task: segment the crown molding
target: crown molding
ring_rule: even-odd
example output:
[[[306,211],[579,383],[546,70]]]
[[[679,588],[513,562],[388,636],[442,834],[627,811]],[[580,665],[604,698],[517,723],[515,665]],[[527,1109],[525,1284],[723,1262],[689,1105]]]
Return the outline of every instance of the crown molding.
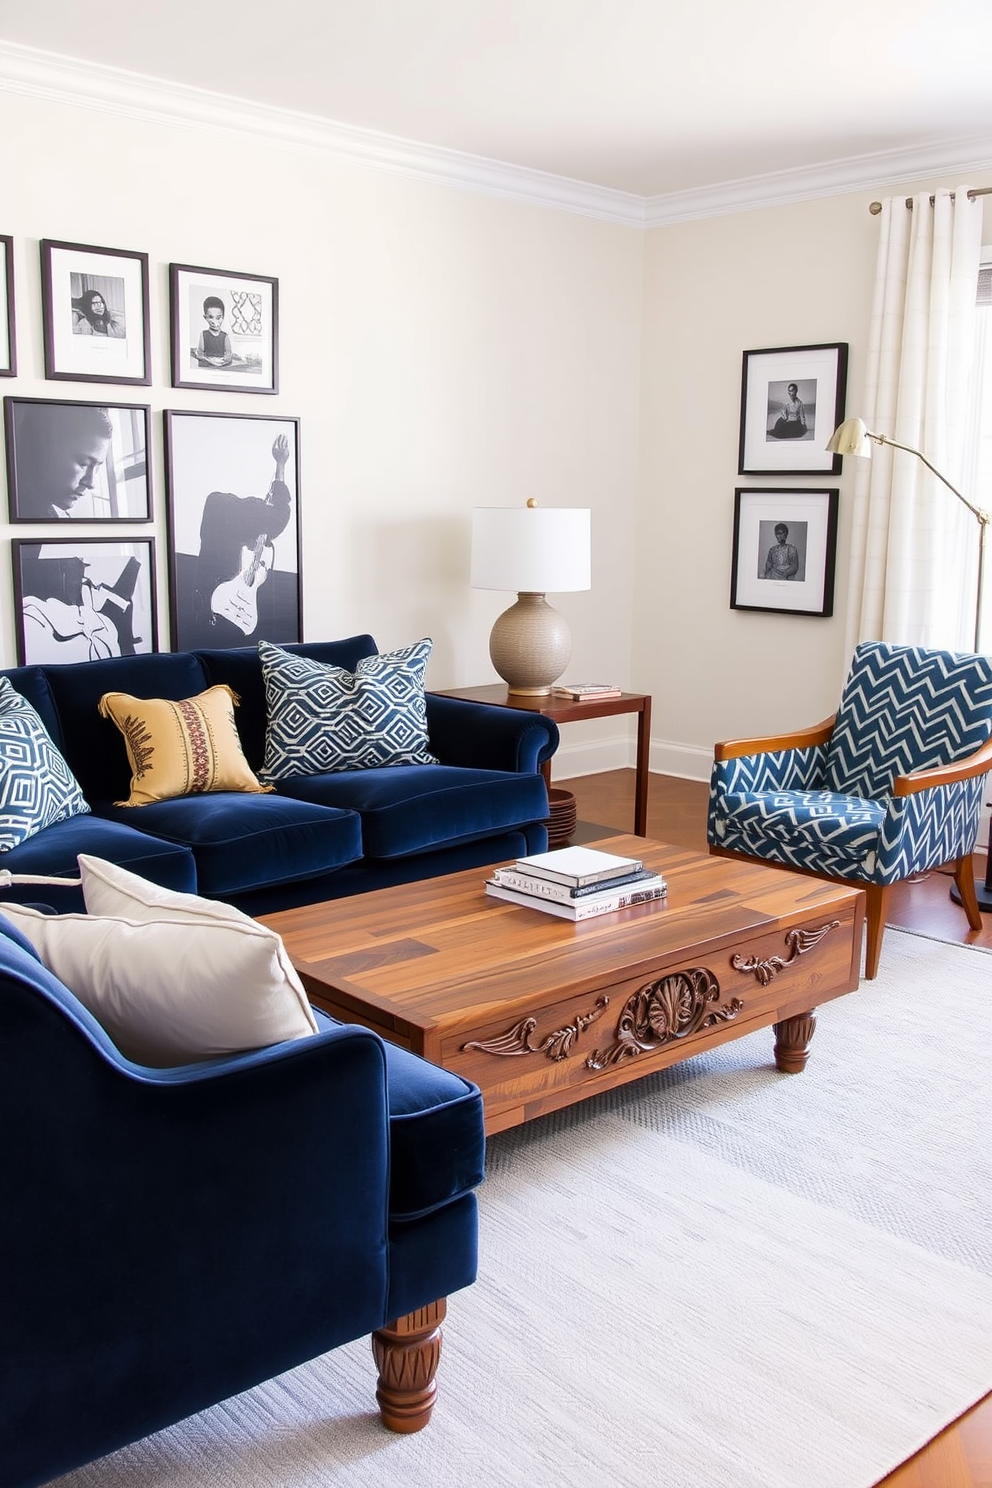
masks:
[[[644,226],[644,202],[641,196],[440,147],[425,145],[383,133],[123,70],[0,41],[0,89],[56,102],[126,115],[165,125],[188,127],[257,138],[275,146],[307,149],[430,182],[546,208],[562,210],[626,225]]]
[[[251,137],[277,147],[309,150],[436,184],[530,205],[564,211],[622,225],[649,228],[777,206],[861,190],[877,190],[934,175],[953,173],[966,180],[971,172],[992,169],[992,137],[942,141],[907,149],[848,158],[805,168],[765,174],[683,191],[646,197],[445,148],[437,147],[291,110],[284,109],[0,40],[0,89],[78,107],[86,107],[166,125]]]
[[[879,191],[931,176],[953,173],[966,181],[971,172],[992,169],[992,135],[934,142],[920,146],[841,159],[807,167],[751,177],[645,198],[645,227],[655,227],[773,207],[864,190]]]

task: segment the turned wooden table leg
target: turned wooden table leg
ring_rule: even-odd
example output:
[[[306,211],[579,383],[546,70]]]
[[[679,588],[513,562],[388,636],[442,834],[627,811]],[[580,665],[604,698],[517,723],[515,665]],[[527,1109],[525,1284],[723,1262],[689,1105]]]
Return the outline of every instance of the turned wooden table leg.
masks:
[[[811,1010],[776,1023],[774,1027],[776,1038],[774,1053],[776,1066],[781,1072],[794,1073],[802,1072],[808,1059],[809,1045],[816,1027],[815,1011]]]
[[[395,1320],[372,1334],[372,1348],[379,1374],[376,1396],[384,1426],[395,1432],[412,1433],[421,1430],[429,1422],[437,1391],[435,1376],[440,1356],[442,1339],[440,1325],[446,1314],[446,1299],[442,1299]]]

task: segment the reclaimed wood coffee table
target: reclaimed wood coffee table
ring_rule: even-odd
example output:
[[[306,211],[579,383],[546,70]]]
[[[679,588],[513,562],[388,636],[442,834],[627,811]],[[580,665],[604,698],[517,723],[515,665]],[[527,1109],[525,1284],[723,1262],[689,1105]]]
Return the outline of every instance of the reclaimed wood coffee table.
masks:
[[[268,915],[261,921],[279,932],[314,1004],[343,1021],[361,1024],[478,1084],[484,1094],[487,1133],[499,1131],[619,1085],[766,1026],[774,1026],[776,1066],[797,1073],[805,1067],[817,1006],[858,987],[864,910],[862,891],[750,862],[713,857],[627,835],[598,844],[606,851],[640,857],[668,879],[668,899],[576,923],[486,896],[482,868]]]

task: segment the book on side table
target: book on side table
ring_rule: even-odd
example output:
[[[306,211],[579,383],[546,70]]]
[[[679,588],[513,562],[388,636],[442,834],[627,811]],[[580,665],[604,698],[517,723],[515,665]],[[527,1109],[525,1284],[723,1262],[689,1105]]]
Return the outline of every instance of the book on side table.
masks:
[[[614,684],[607,684],[565,684],[552,687],[552,697],[566,701],[594,701],[618,698],[622,696],[622,689]]]
[[[496,869],[485,885],[486,893],[500,899],[534,908],[572,920],[580,920],[666,897],[667,886],[662,875],[644,867],[640,859],[624,857],[581,847],[571,847],[519,859],[510,867]]]

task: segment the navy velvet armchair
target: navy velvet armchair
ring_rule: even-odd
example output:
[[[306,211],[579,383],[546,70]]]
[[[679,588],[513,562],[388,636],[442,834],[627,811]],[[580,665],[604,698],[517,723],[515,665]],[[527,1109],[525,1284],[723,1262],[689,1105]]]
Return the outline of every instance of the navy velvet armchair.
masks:
[[[172,1069],[151,1069],[128,1062],[72,994],[42,966],[25,940],[0,918],[0,1486],[30,1488],[353,1339],[372,1333],[382,1418],[392,1430],[417,1431],[430,1417],[445,1297],[475,1278],[477,1221],[474,1188],[481,1179],[484,1147],[481,1099],[475,1087],[360,1029],[319,1017],[320,1034],[257,1051]]]

